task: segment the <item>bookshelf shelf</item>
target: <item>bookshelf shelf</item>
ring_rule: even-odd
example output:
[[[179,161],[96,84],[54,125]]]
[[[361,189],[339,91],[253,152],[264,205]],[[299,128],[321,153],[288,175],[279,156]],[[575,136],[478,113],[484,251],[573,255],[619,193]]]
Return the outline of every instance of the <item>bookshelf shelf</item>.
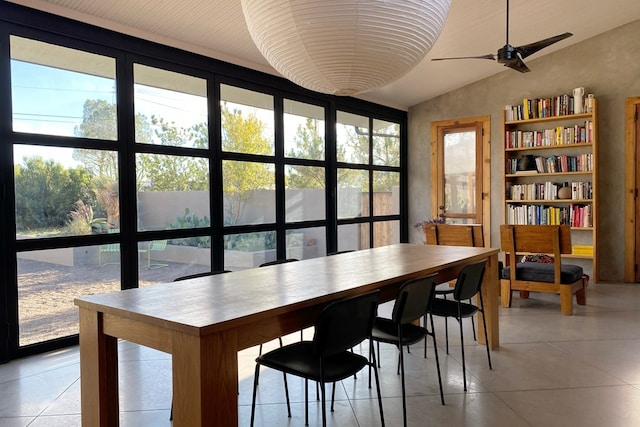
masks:
[[[533,177],[550,176],[560,176],[581,175],[592,175],[592,171],[586,171],[564,172],[544,172],[540,173],[533,171],[529,172],[525,172],[512,174],[505,174],[506,179],[507,178]]]
[[[536,146],[526,147],[511,147],[505,148],[505,151],[524,151],[547,150],[559,150],[577,148],[592,147],[593,143],[584,142],[582,143],[573,143],[557,145]]]
[[[536,117],[524,120],[507,120],[514,111],[514,106],[506,106],[503,118],[503,185],[503,213],[504,223],[521,224],[571,224],[572,242],[574,246],[574,253],[562,257],[576,259],[591,263],[593,277],[597,279],[597,185],[598,107],[594,99],[591,111],[587,113],[555,115],[547,117]],[[557,199],[557,192],[563,185],[572,187],[573,199]],[[526,106],[526,99],[517,113],[518,117],[523,117],[522,112]],[[529,117],[536,116],[529,110]],[[576,187],[581,189],[576,193]]]
[[[533,203],[534,204],[588,204],[593,203],[593,199],[548,199],[550,200],[542,199],[522,199],[518,200],[514,199],[508,199],[504,202],[511,204],[516,204],[520,203],[529,204]],[[583,226],[579,228],[584,228]]]

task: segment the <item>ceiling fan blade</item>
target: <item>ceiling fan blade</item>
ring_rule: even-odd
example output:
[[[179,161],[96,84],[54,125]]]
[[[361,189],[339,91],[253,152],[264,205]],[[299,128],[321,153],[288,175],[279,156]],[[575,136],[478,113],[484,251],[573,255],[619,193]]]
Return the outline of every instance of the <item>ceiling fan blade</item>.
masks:
[[[491,54],[485,54],[487,55],[475,56],[454,57],[438,58],[433,58],[432,61],[450,60],[455,59],[483,59],[496,60],[495,55]]]
[[[537,52],[542,49],[547,47],[555,43],[565,39],[573,35],[572,33],[567,32],[562,34],[558,35],[522,46],[516,47],[515,50],[520,54],[523,59]]]
[[[522,60],[521,58],[516,55],[516,57],[503,62],[504,66],[508,67],[514,70],[518,71],[522,73],[529,72],[530,70]]]

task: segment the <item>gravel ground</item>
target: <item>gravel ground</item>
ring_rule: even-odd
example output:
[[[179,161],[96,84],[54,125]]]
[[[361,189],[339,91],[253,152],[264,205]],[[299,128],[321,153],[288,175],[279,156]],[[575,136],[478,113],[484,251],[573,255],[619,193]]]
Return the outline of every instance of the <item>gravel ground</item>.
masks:
[[[18,311],[20,334],[20,346],[66,336],[78,333],[78,311],[72,300],[79,296],[118,291],[120,287],[120,264],[108,264],[101,267],[94,265],[67,266],[58,264],[26,259],[18,259]],[[202,271],[204,266],[191,266],[187,264],[169,263],[165,267],[140,270],[140,286],[144,286],[171,281],[177,277]]]

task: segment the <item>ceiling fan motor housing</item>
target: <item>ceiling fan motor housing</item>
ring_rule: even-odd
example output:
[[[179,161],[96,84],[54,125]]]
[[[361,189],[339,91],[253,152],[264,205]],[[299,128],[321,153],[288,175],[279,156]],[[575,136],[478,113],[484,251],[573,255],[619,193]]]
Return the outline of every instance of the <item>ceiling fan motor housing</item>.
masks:
[[[497,54],[497,58],[496,58],[499,63],[503,63],[511,61],[517,58],[517,50],[511,45],[507,44],[498,50]]]

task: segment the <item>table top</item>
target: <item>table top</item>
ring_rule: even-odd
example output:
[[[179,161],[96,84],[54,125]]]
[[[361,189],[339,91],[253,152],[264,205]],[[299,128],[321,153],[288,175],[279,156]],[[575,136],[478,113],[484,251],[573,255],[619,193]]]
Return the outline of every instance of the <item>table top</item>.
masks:
[[[438,246],[415,244],[397,244],[335,255],[187,280],[160,284],[147,287],[76,298],[73,302],[80,307],[198,335],[211,333],[289,311],[302,309],[340,298],[376,289],[391,282],[397,283],[417,276],[431,274],[447,267],[482,259],[498,253],[498,249],[451,246]]]

